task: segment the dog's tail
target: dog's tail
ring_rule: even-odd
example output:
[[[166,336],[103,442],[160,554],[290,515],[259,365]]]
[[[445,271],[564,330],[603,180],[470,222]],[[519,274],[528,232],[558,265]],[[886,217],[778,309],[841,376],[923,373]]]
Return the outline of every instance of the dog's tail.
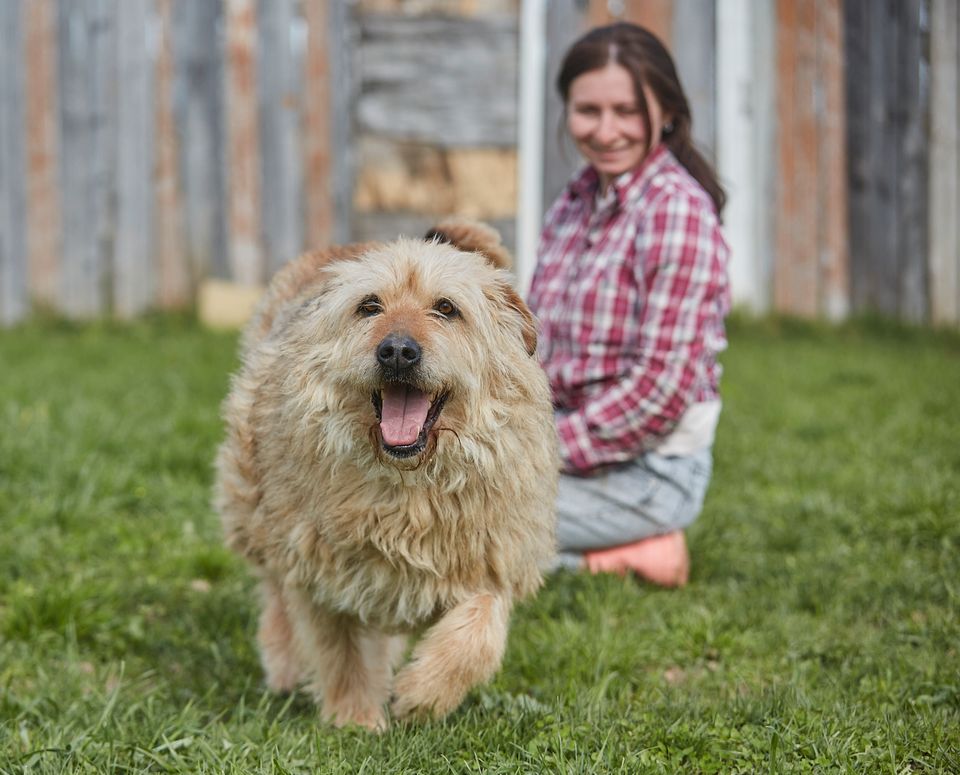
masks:
[[[510,269],[513,263],[511,254],[502,243],[500,234],[495,228],[484,223],[461,217],[452,217],[440,221],[426,233],[425,239],[430,240],[436,239],[453,245],[461,250],[479,253],[497,268]]]

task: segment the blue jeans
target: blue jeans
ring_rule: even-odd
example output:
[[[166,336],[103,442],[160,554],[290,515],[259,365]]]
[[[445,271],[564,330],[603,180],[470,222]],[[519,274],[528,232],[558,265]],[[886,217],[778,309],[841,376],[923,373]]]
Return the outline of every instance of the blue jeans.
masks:
[[[626,544],[684,528],[693,522],[701,511],[712,472],[712,452],[707,449],[688,456],[663,456],[653,452],[646,453],[639,458],[591,477],[561,475],[557,503],[557,533],[558,553],[556,567],[580,567],[583,552]]]

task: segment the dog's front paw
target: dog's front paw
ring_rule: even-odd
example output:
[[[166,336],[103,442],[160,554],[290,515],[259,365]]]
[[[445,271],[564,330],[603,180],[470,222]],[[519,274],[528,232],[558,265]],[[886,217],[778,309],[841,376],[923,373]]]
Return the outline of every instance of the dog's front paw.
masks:
[[[374,732],[384,732],[389,726],[389,722],[383,708],[365,707],[348,703],[344,703],[331,707],[327,704],[323,708],[323,718],[338,728],[354,725],[359,726]]]
[[[301,681],[299,666],[292,662],[282,664],[271,664],[265,666],[265,682],[268,689],[275,694],[286,694],[293,693],[298,687]]]
[[[466,690],[459,682],[437,672],[425,670],[422,664],[413,662],[398,673],[394,683],[394,698],[391,703],[391,712],[396,719],[411,719],[442,718],[458,707],[464,698]]]

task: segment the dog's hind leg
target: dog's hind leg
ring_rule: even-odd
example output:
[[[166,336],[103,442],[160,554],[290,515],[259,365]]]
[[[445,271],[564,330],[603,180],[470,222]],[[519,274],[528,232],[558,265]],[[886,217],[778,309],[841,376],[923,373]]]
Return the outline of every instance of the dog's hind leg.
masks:
[[[288,603],[298,654],[310,680],[310,690],[322,707],[323,717],[337,726],[356,724],[378,731],[386,729],[388,724],[385,709],[389,694],[393,668],[403,647],[399,639],[363,627],[351,617],[329,613],[317,607],[305,591],[297,589],[286,589],[284,596]]]
[[[413,716],[441,717],[458,707],[471,687],[490,679],[500,666],[506,644],[511,601],[500,596],[485,593],[468,598],[448,611],[424,636],[414,650],[411,662],[398,673],[394,686],[393,714],[398,718]]]
[[[265,579],[260,583],[264,606],[259,621],[258,640],[267,686],[273,692],[281,693],[293,691],[303,678],[300,662],[294,646],[292,626],[287,613],[286,606],[279,588],[272,580]]]

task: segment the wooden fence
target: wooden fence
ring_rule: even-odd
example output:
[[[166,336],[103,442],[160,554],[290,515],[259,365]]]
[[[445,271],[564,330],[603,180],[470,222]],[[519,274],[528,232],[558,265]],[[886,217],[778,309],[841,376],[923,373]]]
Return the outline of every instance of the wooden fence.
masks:
[[[150,309],[191,305],[204,278],[220,278],[255,287],[305,246],[418,232],[440,214],[460,213],[492,221],[514,243],[520,0],[45,0],[0,0],[0,324],[15,323],[39,305],[72,317],[133,316]],[[545,205],[558,192],[577,159],[557,136],[562,111],[551,85],[567,43],[591,25],[623,17],[652,27],[671,46],[693,107],[695,139],[715,161],[731,195],[725,223],[735,252],[731,273],[738,303],[831,319],[871,308],[908,321],[960,324],[960,165],[957,140],[960,20],[956,0],[549,0],[546,19]]]

